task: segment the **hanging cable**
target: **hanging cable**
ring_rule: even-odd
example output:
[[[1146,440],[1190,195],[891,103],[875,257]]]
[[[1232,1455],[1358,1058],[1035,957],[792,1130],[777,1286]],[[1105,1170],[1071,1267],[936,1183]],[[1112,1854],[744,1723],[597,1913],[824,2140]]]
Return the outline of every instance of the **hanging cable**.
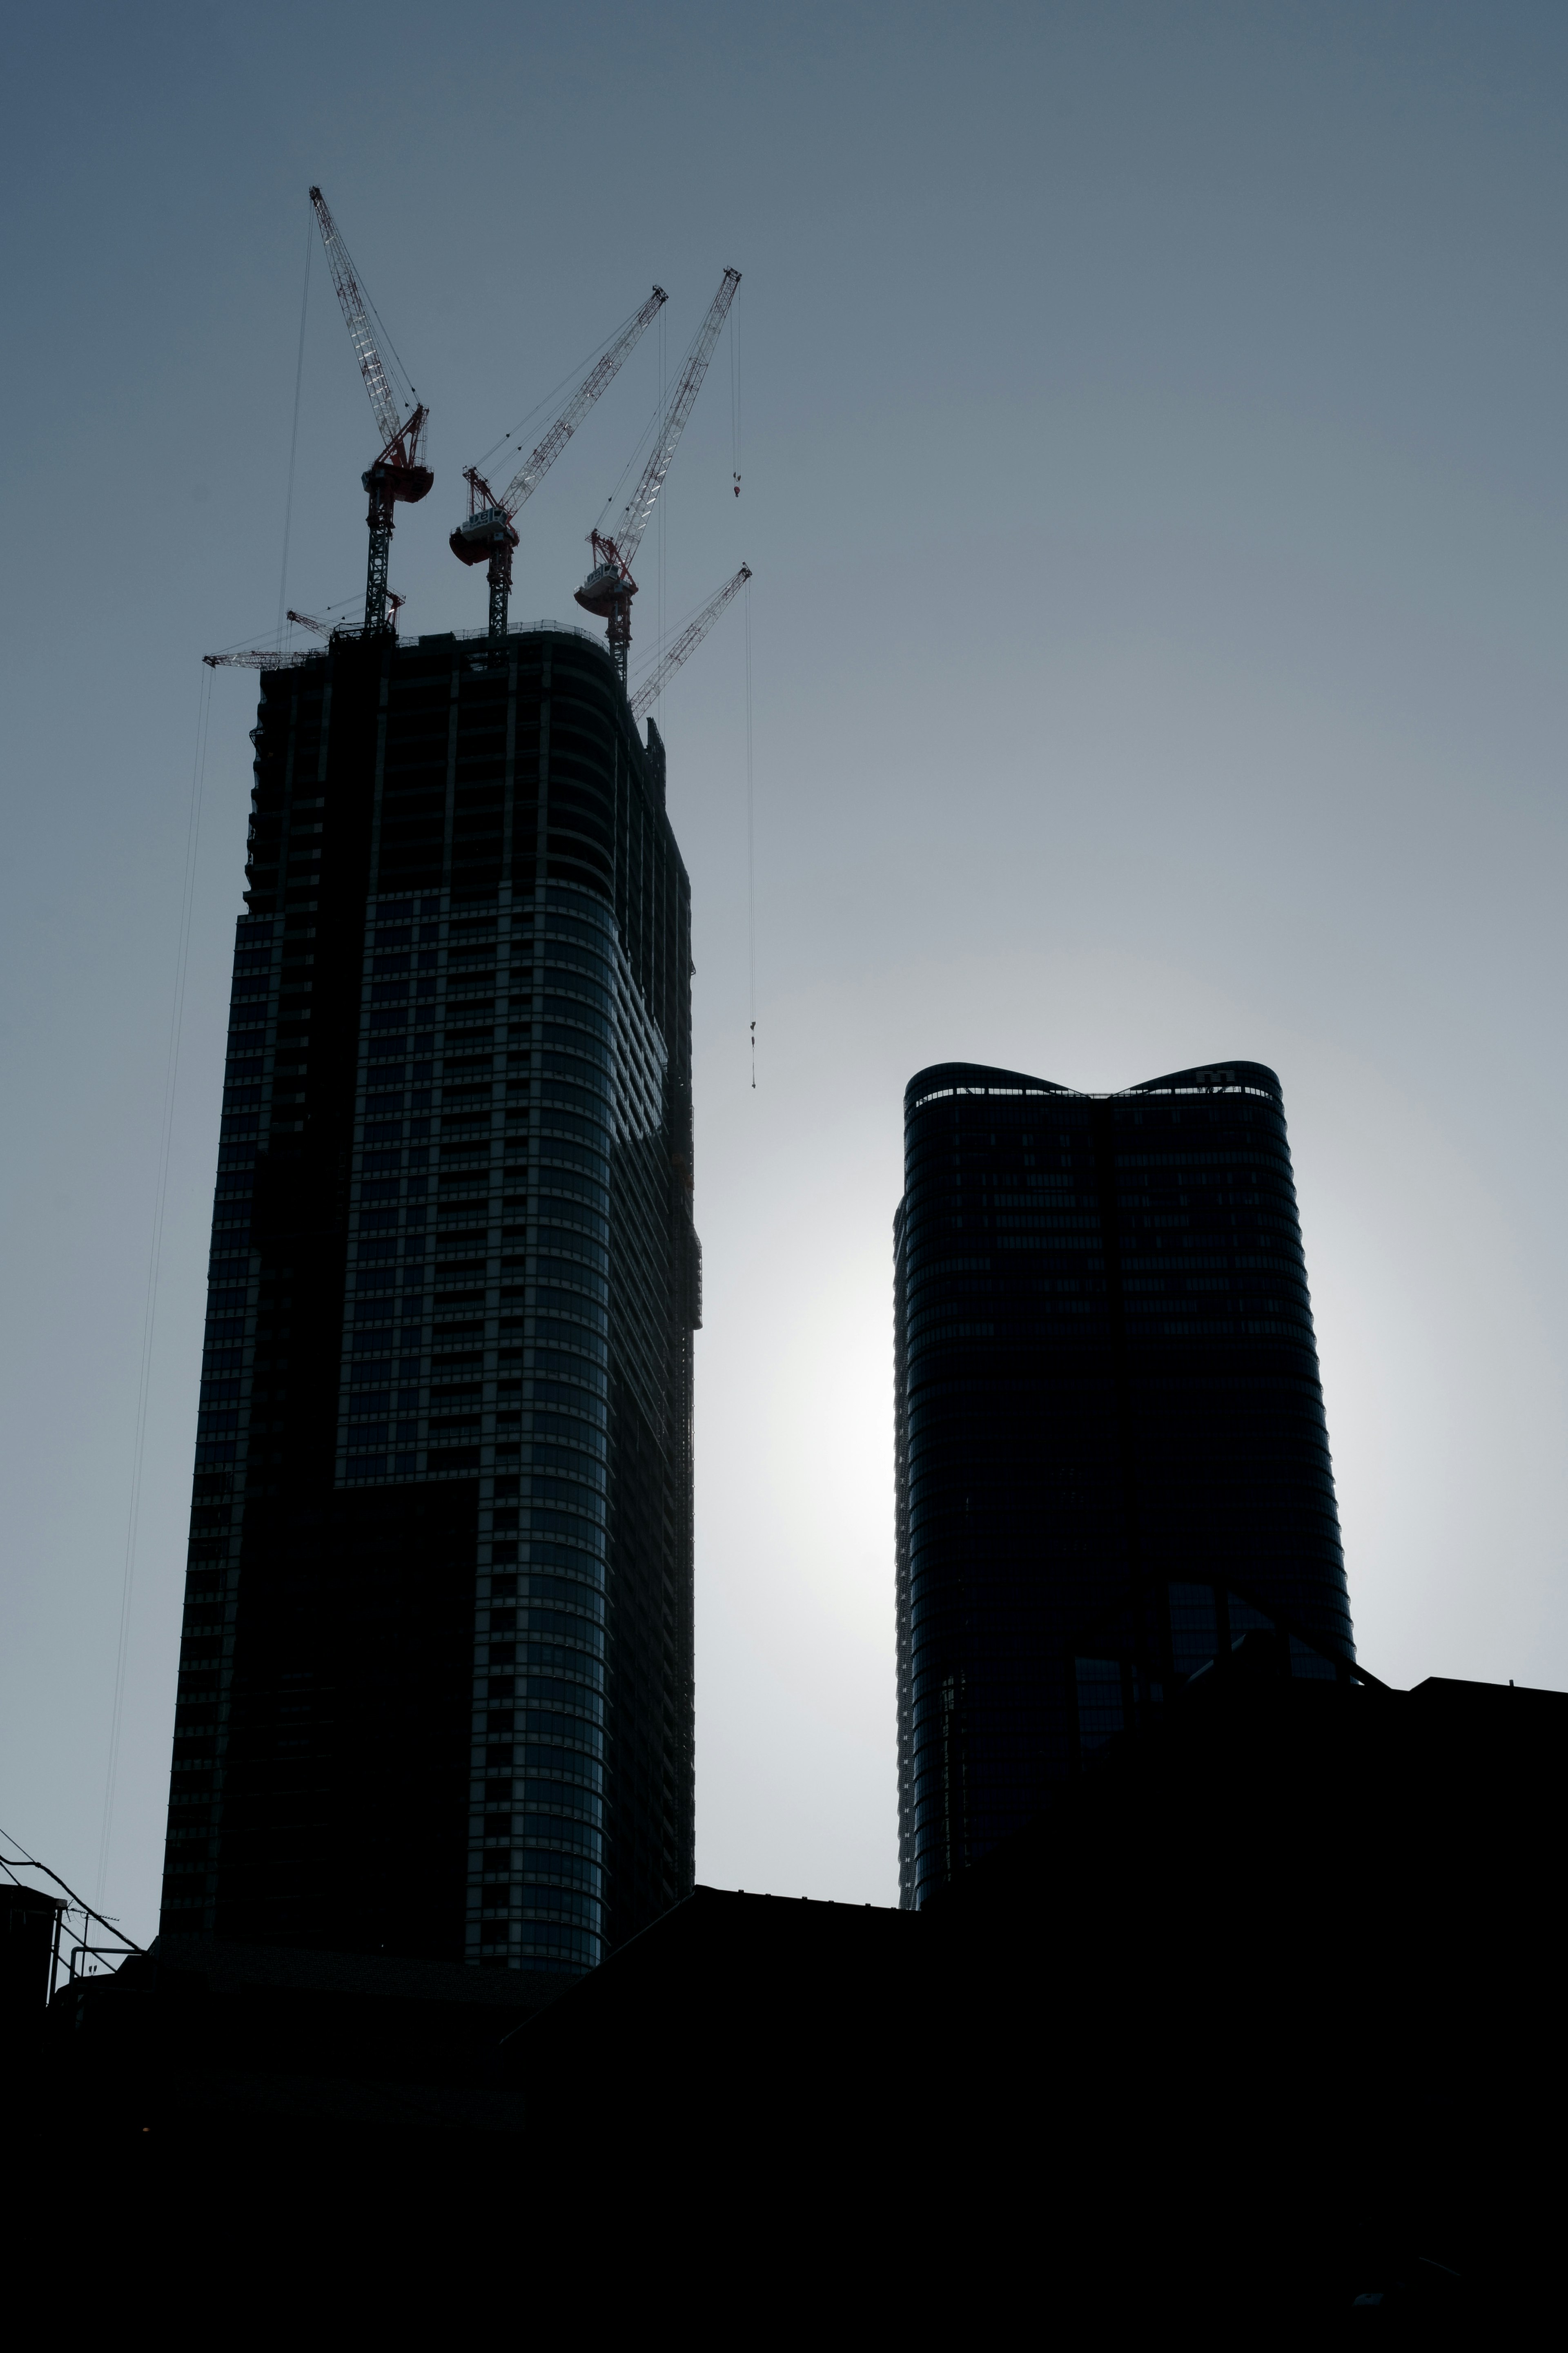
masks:
[[[749,1005],[752,1090],[756,1086],[755,1046],[756,1040],[754,839],[754,786],[752,738],[752,684],[751,593],[749,578],[744,592],[745,672],[745,741],[747,813]],[[732,478],[734,497],[738,500],[741,491],[739,429],[740,414],[739,300],[738,293],[731,315]]]
[[[667,545],[666,526],[668,511],[669,492],[667,483],[659,506],[658,567],[658,629],[661,641],[665,632],[667,571],[666,553]],[[667,311],[662,309],[659,315],[660,346],[660,407],[662,416],[668,406],[667,338]],[[658,709],[662,719],[662,688],[658,697]]]
[[[739,448],[740,374],[739,342],[740,331],[740,300],[738,290],[729,315],[731,374],[731,417],[733,494],[737,500],[741,493],[740,452]]]
[[[176,955],[176,970],[168,1042],[157,1182],[144,1307],[132,1479],[108,1762],[96,1893],[98,1905],[103,1903],[110,1844],[120,1748],[155,1324],[188,960],[210,710],[213,672],[203,666]]]
[[[304,287],[302,296],[285,514],[277,628],[277,636],[281,642],[286,618],[287,572],[291,525],[292,499],[295,482],[297,449],[311,259],[315,236],[315,221],[313,212],[307,225]]]
[[[750,605],[750,580],[744,588],[745,650],[745,723],[746,754],[750,1034],[752,1067],[752,1089],[755,1090],[755,1033],[756,1028],[754,847],[754,804],[752,747],[752,629]]]

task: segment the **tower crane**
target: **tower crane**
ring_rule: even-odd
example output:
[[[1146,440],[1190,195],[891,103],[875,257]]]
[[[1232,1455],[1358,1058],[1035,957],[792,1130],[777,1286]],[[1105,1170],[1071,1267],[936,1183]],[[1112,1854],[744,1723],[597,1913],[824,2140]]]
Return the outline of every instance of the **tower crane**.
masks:
[[[616,375],[626,358],[668,298],[664,290],[656,285],[646,301],[595,363],[505,490],[498,495],[475,466],[464,470],[469,491],[469,514],[450,535],[449,545],[458,560],[469,566],[489,563],[489,637],[492,643],[506,638],[513,549],[520,543],[514,518],[572,436],[584,417]]]
[[[727,605],[752,576],[751,568],[744,564],[706,603],[668,649],[653,670],[630,697],[630,709],[634,719],[642,720],[672,674],[679,668],[707,635]]]
[[[369,554],[364,622],[365,634],[382,634],[389,628],[387,569],[395,504],[422,501],[433,486],[434,475],[421,460],[427,411],[409,385],[412,412],[400,423],[401,406],[371,328],[369,306],[351,259],[319,187],[311,186],[310,196],[321,230],[330,269],[384,446],[361,480],[368,494]]]
[[[595,567],[574,597],[586,610],[606,619],[609,649],[624,687],[630,638],[630,600],[638,589],[630,569],[740,281],[741,272],[726,268],[719,290],[694,342],[663,415],[645,471],[610,535],[591,532]]]

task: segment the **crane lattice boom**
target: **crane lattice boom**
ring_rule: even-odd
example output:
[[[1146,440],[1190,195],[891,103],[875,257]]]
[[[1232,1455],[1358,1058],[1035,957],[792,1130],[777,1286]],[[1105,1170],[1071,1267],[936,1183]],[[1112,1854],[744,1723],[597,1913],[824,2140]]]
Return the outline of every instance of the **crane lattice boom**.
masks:
[[[312,185],[310,196],[321,230],[332,279],[384,446],[402,435],[401,413],[370,324],[369,310],[353,265],[320,188]]]
[[[628,574],[711,357],[712,352],[740,281],[741,272],[726,268],[719,290],[693,344],[665,414],[662,428],[643,475],[608,543],[599,540],[596,544],[612,543],[622,571]]]
[[[742,563],[737,573],[716,592],[676,638],[652,671],[630,698],[630,709],[634,718],[640,721],[652,707],[667,681],[707,635],[724,608],[752,575],[750,567]]]
[[[660,421],[652,453],[641,479],[612,534],[605,535],[595,528],[590,534],[595,565],[574,597],[582,607],[608,620],[607,644],[622,685],[626,683],[630,638],[630,598],[638,592],[630,568],[709,364],[718,336],[741,280],[739,271],[726,268],[719,290],[693,344]]]
[[[513,518],[552,465],[590,408],[612,381],[637,342],[668,297],[657,284],[648,299],[594,364],[503,492],[497,494],[475,466],[464,470],[469,491],[469,516],[452,533],[448,545],[460,561],[470,565],[488,561],[490,596],[489,635],[493,640],[505,638],[511,577],[511,550],[519,543]]]
[[[668,297],[664,290],[655,285],[647,301],[595,365],[555,421],[513,478],[499,501],[509,518],[513,518],[575,430],[578,424],[616,375],[627,355]]]

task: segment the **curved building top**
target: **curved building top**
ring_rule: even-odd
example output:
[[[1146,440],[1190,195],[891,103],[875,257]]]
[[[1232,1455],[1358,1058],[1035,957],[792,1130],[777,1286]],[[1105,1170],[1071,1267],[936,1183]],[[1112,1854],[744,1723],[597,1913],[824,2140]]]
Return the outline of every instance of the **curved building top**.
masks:
[[[905,1193],[895,1225],[897,1521],[901,1886],[916,1904],[1039,1810],[1050,1788],[1189,1678],[1251,1636],[1300,1674],[1338,1679],[1354,1671],[1354,1650],[1327,1431],[1280,1082],[1267,1065],[1227,1059],[1188,1067],[1113,1092],[1091,1093],[1005,1069],[952,1061],[920,1071],[906,1090]]]
[[[1024,1073],[969,1063],[947,1063],[930,1066],[911,1078],[905,1093],[906,1116],[928,1100],[956,1092],[1065,1095],[1089,1101],[1113,1100],[1121,1095],[1179,1094],[1208,1095],[1233,1092],[1263,1094],[1282,1107],[1282,1090],[1278,1075],[1267,1066],[1246,1060],[1230,1060],[1196,1066],[1144,1082],[1131,1087],[1102,1093],[1073,1088]]]

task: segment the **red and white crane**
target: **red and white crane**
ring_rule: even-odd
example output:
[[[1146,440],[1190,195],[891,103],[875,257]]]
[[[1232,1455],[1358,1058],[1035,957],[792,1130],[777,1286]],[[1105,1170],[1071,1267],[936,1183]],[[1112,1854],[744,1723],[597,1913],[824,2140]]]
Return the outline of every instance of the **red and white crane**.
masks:
[[[646,329],[668,297],[657,284],[646,301],[605,349],[504,491],[496,494],[476,467],[465,468],[464,478],[469,488],[469,513],[450,535],[451,552],[467,565],[488,565],[489,640],[504,640],[507,633],[512,553],[520,541],[514,519],[591,407],[606,388]]]
[[[630,638],[630,599],[638,590],[630,570],[740,281],[741,272],[726,268],[719,290],[694,342],[657,429],[653,450],[639,481],[610,535],[602,534],[596,528],[589,534],[595,555],[594,570],[574,595],[576,602],[586,610],[606,619],[609,649],[624,687]]]
[[[640,721],[653,705],[669,678],[680,667],[707,635],[725,607],[752,576],[751,568],[744,564],[705,604],[667,649],[647,679],[642,681],[629,699],[633,718]]]
[[[381,452],[361,479],[370,499],[367,518],[370,541],[364,620],[365,634],[384,633],[389,628],[387,569],[396,502],[419,502],[433,487],[434,475],[421,459],[427,414],[410,384],[405,389],[412,411],[400,422],[405,401],[398,397],[371,326],[371,307],[320,187],[312,186],[309,194],[321,230],[330,269],[383,441]]]

